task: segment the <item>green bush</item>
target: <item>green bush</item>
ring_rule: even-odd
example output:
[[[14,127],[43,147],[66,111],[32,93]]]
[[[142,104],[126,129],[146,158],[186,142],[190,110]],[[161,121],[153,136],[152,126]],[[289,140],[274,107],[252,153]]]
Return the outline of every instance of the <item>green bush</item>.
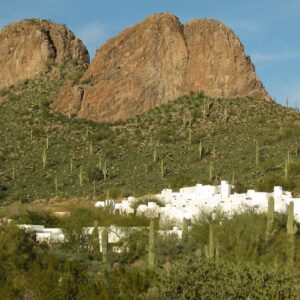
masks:
[[[8,190],[7,192],[7,187],[5,186],[0,184],[0,200],[4,200],[7,196]]]
[[[160,199],[154,198],[143,198],[138,200],[133,203],[132,207],[135,211],[137,209],[139,205],[146,204],[150,202],[154,202],[159,206],[164,206],[164,204]]]
[[[48,211],[40,212],[32,211],[28,211],[24,214],[11,217],[17,222],[20,224],[28,224],[43,225],[47,227],[59,227],[61,223],[61,220],[56,216],[52,213]]]
[[[89,182],[93,182],[94,180],[96,181],[100,181],[104,179],[104,176],[102,170],[97,166],[93,165],[89,165],[86,171]]]
[[[9,92],[9,90],[7,89],[4,89],[0,90],[0,97],[2,97],[6,96]]]
[[[239,263],[235,264],[228,262],[220,262],[208,261],[201,259],[192,258],[185,259],[172,265],[170,272],[161,276],[162,283],[156,294],[157,299],[227,299],[296,299],[299,291],[299,284],[293,274],[288,270],[283,267],[256,265],[252,263]]]
[[[295,187],[295,180],[292,178],[288,178],[287,181],[284,177],[276,175],[271,175],[264,177],[263,181],[259,182],[256,186],[256,187],[258,191],[271,192],[273,191],[274,186],[282,186],[284,190],[293,190]]]
[[[172,132],[167,128],[163,128],[159,130],[157,134],[157,138],[160,143],[169,143],[173,142]]]
[[[187,186],[191,186],[195,183],[193,178],[190,176],[186,174],[179,174],[174,176],[169,180],[171,187],[171,188],[176,189]]]

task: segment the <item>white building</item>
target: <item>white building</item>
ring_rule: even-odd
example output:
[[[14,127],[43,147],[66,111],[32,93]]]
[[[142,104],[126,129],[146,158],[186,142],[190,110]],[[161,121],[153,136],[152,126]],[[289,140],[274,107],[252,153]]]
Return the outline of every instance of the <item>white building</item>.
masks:
[[[181,222],[184,218],[193,220],[199,215],[200,211],[212,211],[219,209],[230,215],[238,211],[242,211],[246,208],[254,208],[258,211],[263,212],[267,210],[269,197],[273,196],[275,204],[275,211],[278,212],[286,213],[289,202],[293,200],[294,204],[295,220],[300,222],[300,198],[292,198],[291,192],[284,192],[280,186],[275,186],[273,193],[262,192],[258,192],[254,190],[248,190],[247,193],[233,193],[233,186],[226,181],[221,181],[221,184],[217,186],[197,184],[197,186],[181,188],[178,193],[171,190],[173,189],[163,189],[160,194],[153,195],[152,197],[157,199],[164,204],[163,208],[159,206],[154,202],[139,205],[136,211],[136,215],[142,215],[154,217],[168,218]],[[132,213],[132,204],[138,200],[131,197],[115,204],[115,208],[124,213]]]

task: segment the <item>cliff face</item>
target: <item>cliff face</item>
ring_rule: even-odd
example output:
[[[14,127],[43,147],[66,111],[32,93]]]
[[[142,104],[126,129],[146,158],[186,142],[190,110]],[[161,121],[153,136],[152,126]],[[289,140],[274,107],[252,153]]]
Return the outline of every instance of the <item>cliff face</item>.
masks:
[[[50,65],[55,63],[60,64],[66,63],[72,60],[77,60],[79,64],[89,65],[89,55],[87,50],[81,41],[68,29],[64,26],[43,20],[35,20],[26,20],[9,25],[0,31],[0,88],[12,85],[25,79],[29,79],[42,72]]]
[[[140,114],[152,108],[175,98],[194,91],[202,91],[207,95],[213,97],[228,97],[232,98],[250,96],[263,100],[271,100],[255,73],[255,69],[249,57],[245,55],[243,47],[237,36],[228,27],[217,21],[204,19],[192,20],[183,26],[175,16],[168,14],[157,14],[150,17],[138,24],[121,32],[118,36],[110,40],[100,48],[81,81],[90,83],[85,85],[80,97],[74,100],[74,87],[64,87],[52,106],[56,110],[64,113],[77,112],[78,117],[110,122]]]
[[[255,69],[249,57],[244,52],[244,48],[240,41],[233,31],[218,21],[206,19],[199,19],[188,22],[184,27],[186,45],[189,53],[189,57],[186,69],[185,91],[197,91],[201,90],[211,97],[218,98],[224,97],[233,98],[249,96],[264,100],[270,100],[269,96],[265,90],[261,82],[257,77],[255,73]]]
[[[183,36],[183,27],[176,17],[168,15],[154,15],[143,22],[122,32],[119,36],[110,40],[98,51],[94,60],[83,79],[92,78],[93,86],[85,89],[84,96],[79,113],[79,117],[111,121],[128,117],[145,111],[168,100],[173,99],[182,94],[185,77],[182,71],[187,63],[188,55]]]

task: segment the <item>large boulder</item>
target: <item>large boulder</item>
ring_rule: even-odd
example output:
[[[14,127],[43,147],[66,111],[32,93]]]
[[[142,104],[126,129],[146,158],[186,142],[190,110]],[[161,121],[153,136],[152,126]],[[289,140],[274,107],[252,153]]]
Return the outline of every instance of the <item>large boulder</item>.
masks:
[[[143,113],[152,108],[177,97],[197,91],[202,91],[207,95],[213,97],[227,97],[232,98],[249,96],[264,100],[272,100],[255,74],[255,69],[237,36],[230,29],[220,22],[213,20],[202,19],[190,21],[185,25],[181,24],[177,17],[164,13],[151,16],[142,22],[125,30],[115,37],[106,42],[98,51],[94,59],[81,80],[84,89],[81,100],[73,100],[74,87],[70,87],[73,91],[66,89],[54,101],[53,108],[63,113],[74,112],[80,104],[77,114],[80,118],[111,122]],[[58,105],[63,101],[69,105]],[[74,102],[74,107],[69,106]]]
[[[46,70],[50,65],[57,64],[64,64],[73,60],[80,64],[89,65],[89,55],[87,49],[79,39],[68,29],[65,26],[56,24],[45,20],[37,19],[30,20],[25,20],[9,25],[0,31],[0,88],[6,87],[31,78]]]

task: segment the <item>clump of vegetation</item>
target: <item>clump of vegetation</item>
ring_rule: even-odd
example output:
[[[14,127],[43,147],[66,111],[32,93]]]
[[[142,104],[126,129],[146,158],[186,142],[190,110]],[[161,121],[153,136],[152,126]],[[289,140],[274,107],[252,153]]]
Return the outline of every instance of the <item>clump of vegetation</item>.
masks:
[[[150,202],[156,203],[156,205],[161,206],[161,207],[165,205],[160,199],[153,197],[144,197],[142,198],[137,200],[133,203],[132,207],[136,212],[136,208],[137,209],[139,205],[145,204],[146,205]]]
[[[250,210],[229,218],[221,212],[216,212],[213,216],[203,211],[191,228],[185,226],[183,240],[179,239],[176,235],[158,234],[158,220],[142,220],[133,216],[112,215],[107,211],[78,208],[72,214],[61,221],[67,238],[65,243],[48,246],[44,244],[39,245],[35,242],[33,233],[23,231],[12,225],[1,225],[0,230],[0,259],[6,263],[0,265],[0,294],[7,299],[21,299],[27,294],[33,297],[64,299],[72,297],[74,299],[91,299],[98,297],[105,299],[119,298],[142,299],[197,299],[201,298],[216,299],[244,298],[289,299],[297,299],[300,287],[299,278],[299,237],[295,232],[296,225],[291,216],[278,215],[271,212],[267,215]],[[111,242],[105,237],[110,224],[141,226],[139,230],[125,229],[121,244],[123,251],[119,253],[113,252]],[[101,254],[99,246],[99,236],[95,230],[99,226],[105,227],[101,234],[101,238],[104,242]],[[93,233],[89,236],[83,235],[82,226],[94,227]],[[42,215],[30,213],[30,218],[37,221]],[[126,218],[131,221],[123,223]]]

